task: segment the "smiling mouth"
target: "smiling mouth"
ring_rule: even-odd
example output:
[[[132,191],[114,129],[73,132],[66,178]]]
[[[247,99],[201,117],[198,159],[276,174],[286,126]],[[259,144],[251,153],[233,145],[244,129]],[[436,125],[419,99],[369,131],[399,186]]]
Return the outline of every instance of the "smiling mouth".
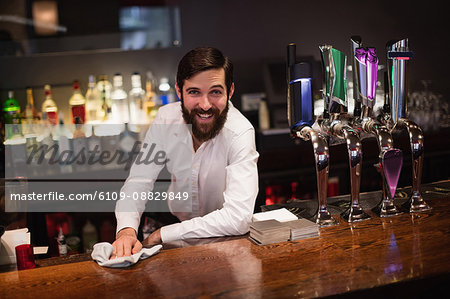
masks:
[[[202,120],[208,120],[212,118],[213,118],[214,114],[212,113],[197,113],[197,116]]]

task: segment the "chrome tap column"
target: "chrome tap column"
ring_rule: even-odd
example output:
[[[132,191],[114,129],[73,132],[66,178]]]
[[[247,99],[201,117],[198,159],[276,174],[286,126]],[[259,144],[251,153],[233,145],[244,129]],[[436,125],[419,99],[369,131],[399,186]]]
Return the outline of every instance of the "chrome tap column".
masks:
[[[353,91],[354,107],[354,111],[353,113],[354,117],[360,117],[361,115],[361,105],[362,101],[359,93],[358,80],[358,74],[357,76],[358,71],[357,67],[359,66],[356,61],[355,51],[362,46],[362,41],[360,36],[352,36],[351,39],[351,49],[352,65]]]
[[[399,174],[402,166],[401,155],[401,151],[393,148],[393,140],[389,129],[384,125],[380,123],[372,117],[372,110],[376,100],[375,96],[376,88],[378,60],[375,48],[360,48],[355,49],[355,69],[357,70],[358,88],[359,96],[362,100],[362,113],[361,117],[357,118],[354,124],[358,129],[366,133],[373,134],[376,136],[380,152],[379,159],[380,172],[382,177],[383,185],[383,197],[378,206],[372,210],[381,217],[385,217],[397,215],[401,213],[394,204],[394,196],[398,181],[398,175],[391,175],[395,172]]]
[[[391,130],[398,129],[407,129],[410,139],[410,144],[412,156],[412,192],[410,200],[405,206],[410,212],[418,212],[430,210],[431,208],[424,200],[420,191],[420,187],[423,165],[424,146],[423,144],[424,138],[422,130],[419,126],[412,121],[406,118],[407,100],[406,71],[406,62],[413,57],[413,53],[409,51],[408,42],[407,38],[402,40],[388,43],[387,47],[389,87],[391,103],[391,109],[390,120],[387,122]]]
[[[324,136],[312,128],[314,121],[313,106],[311,90],[311,68],[308,63],[296,63],[296,45],[292,43],[287,46],[287,60],[288,108],[288,120],[292,136],[306,141],[311,140],[314,152],[315,160],[318,194],[318,209],[316,215],[316,222],[321,226],[329,226],[339,223],[332,217],[327,208],[327,193],[329,165],[329,153],[327,140]]]
[[[347,145],[350,171],[351,195],[351,201],[348,209],[340,215],[347,221],[350,222],[365,220],[371,217],[364,212],[360,205],[359,201],[362,158],[361,142],[359,137],[359,133],[342,120],[341,116],[346,114],[347,109],[346,92],[346,56],[340,51],[335,49],[328,45],[324,45],[319,47],[322,59],[325,82],[324,99],[329,99],[329,118],[325,118],[321,123],[321,128],[328,134],[345,140]]]

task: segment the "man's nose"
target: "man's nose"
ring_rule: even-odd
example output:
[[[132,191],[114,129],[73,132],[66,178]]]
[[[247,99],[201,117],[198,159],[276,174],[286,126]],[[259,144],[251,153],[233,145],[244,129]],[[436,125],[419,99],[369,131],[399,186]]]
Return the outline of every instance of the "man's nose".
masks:
[[[209,110],[212,106],[209,100],[207,95],[206,95],[202,97],[199,102],[199,107],[205,111]]]

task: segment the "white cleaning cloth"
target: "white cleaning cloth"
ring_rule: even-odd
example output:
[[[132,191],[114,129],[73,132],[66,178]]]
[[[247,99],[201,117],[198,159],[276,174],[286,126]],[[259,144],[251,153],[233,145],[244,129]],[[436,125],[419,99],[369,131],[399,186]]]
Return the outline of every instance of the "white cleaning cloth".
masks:
[[[92,259],[96,261],[100,266],[117,268],[130,266],[136,263],[141,259],[145,259],[159,252],[163,245],[156,245],[150,248],[143,248],[137,253],[133,254],[130,256],[117,257],[117,258],[111,260],[109,259],[114,249],[114,248],[110,243],[106,242],[102,242],[94,245],[92,254],[91,255]]]

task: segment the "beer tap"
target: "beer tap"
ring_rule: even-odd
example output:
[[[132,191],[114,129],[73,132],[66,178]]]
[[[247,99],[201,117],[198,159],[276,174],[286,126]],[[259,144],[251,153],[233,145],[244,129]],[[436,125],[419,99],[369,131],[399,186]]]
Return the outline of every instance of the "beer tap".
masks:
[[[424,138],[422,129],[412,121],[406,118],[407,103],[406,68],[407,61],[413,57],[413,53],[409,49],[407,38],[402,40],[388,42],[387,47],[389,97],[391,101],[390,104],[390,117],[384,118],[386,124],[392,131],[396,129],[402,130],[406,129],[409,135],[412,159],[412,193],[410,199],[404,206],[410,212],[420,212],[432,209],[424,200],[420,191],[420,186],[422,174],[424,150]]]
[[[360,205],[360,186],[362,163],[362,152],[361,143],[358,131],[354,129],[343,120],[347,110],[346,91],[346,58],[345,54],[329,45],[324,45],[319,47],[321,54],[323,66],[325,83],[324,90],[324,96],[325,104],[328,104],[329,116],[324,115],[324,118],[320,125],[323,131],[328,135],[346,141],[349,159],[351,194],[351,201],[348,209],[341,214],[341,218],[349,222],[359,221],[371,218],[368,214],[364,212]]]
[[[314,220],[321,226],[330,226],[338,223],[331,215],[327,207],[327,195],[329,164],[329,152],[327,140],[323,135],[312,128],[314,121],[313,106],[311,88],[311,66],[306,63],[296,63],[296,45],[292,43],[287,46],[287,75],[288,93],[287,97],[288,103],[288,120],[292,136],[306,141],[311,140],[314,152],[318,194],[318,209]]]
[[[398,149],[393,148],[393,140],[389,129],[384,125],[372,117],[372,111],[376,100],[375,96],[377,77],[378,60],[375,48],[366,48],[360,47],[354,49],[354,53],[353,68],[355,71],[357,79],[358,97],[361,101],[362,107],[361,117],[356,118],[353,125],[360,131],[376,136],[377,142],[379,149],[379,165],[383,183],[383,196],[379,204],[372,210],[381,217],[387,217],[402,214],[394,204],[394,197],[402,164],[402,152]],[[356,40],[351,39],[353,46]],[[361,47],[361,41],[359,38],[359,44]]]
[[[354,110],[353,114],[355,118],[361,116],[361,99],[358,87],[358,79],[357,72],[358,72],[355,66],[357,66],[355,54],[356,49],[361,47],[362,45],[361,37],[359,36],[352,36],[351,39],[351,46],[352,68],[353,88]]]

